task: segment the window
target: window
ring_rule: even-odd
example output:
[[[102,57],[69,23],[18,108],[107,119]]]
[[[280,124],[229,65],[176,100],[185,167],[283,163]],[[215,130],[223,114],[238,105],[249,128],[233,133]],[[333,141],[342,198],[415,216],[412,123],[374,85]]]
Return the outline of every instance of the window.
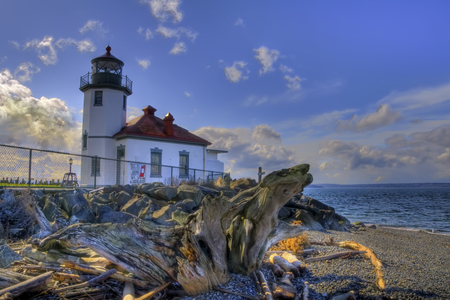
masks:
[[[91,162],[91,176],[94,176],[99,177],[100,175],[100,159],[97,157],[92,157]]]
[[[184,151],[180,151],[179,154],[180,154],[179,159],[179,177],[188,177],[189,175],[189,152]]]
[[[127,111],[126,110],[127,98],[127,96],[123,95],[123,110]]]
[[[94,107],[95,106],[102,106],[103,91],[95,91]]]
[[[162,149],[158,149],[157,146],[155,149],[151,149],[151,169],[150,176],[153,177],[161,177],[162,173],[161,174],[162,155]]]
[[[88,135],[86,129],[85,131],[82,138],[82,146],[83,150],[87,149],[87,141]]]

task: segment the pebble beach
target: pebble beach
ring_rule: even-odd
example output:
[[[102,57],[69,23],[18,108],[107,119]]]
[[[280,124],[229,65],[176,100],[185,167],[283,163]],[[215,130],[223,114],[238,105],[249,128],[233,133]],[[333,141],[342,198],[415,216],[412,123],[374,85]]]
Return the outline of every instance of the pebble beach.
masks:
[[[313,262],[307,265],[308,271],[292,281],[298,291],[302,291],[302,287],[305,281],[309,288],[309,299],[326,300],[353,290],[356,299],[402,299],[450,299],[450,236],[403,229],[362,227],[358,230],[354,230],[350,232],[326,231],[308,231],[309,241],[326,241],[330,236],[337,242],[352,240],[372,249],[383,265],[384,278],[387,288],[381,292],[376,286],[374,269],[369,260],[362,255],[357,255],[353,257]],[[255,282],[251,276],[233,275],[231,281],[222,287],[226,289],[251,295],[258,295]],[[184,297],[183,300],[194,299],[245,299],[241,297],[214,291],[195,297]],[[349,250],[338,247],[313,245],[318,252],[307,257],[323,256]],[[268,268],[262,267],[266,278],[270,282],[277,280]]]

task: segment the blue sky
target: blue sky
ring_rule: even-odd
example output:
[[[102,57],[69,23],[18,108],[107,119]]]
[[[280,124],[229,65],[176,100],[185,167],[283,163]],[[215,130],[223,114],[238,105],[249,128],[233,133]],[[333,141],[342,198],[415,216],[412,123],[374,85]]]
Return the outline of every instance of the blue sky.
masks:
[[[129,98],[128,117],[138,116],[147,104],[155,107],[160,118],[169,112],[175,117],[175,123],[211,141],[212,147],[230,151],[221,157],[232,177],[255,176],[259,165],[267,172],[301,163],[309,163],[316,183],[448,182],[450,178],[450,42],[448,36],[450,3],[446,1],[265,1],[210,0],[51,1],[3,0],[0,6],[0,143],[65,150],[71,152],[80,152],[83,95],[79,90],[79,78],[90,70],[90,60],[104,53],[109,42],[112,54],[125,62],[124,73],[133,80],[133,94]]]

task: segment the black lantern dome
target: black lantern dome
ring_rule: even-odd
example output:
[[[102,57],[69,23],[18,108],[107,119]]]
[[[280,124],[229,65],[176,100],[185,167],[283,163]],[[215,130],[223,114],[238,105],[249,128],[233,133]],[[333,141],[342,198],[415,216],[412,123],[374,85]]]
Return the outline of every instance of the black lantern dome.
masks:
[[[118,89],[126,89],[128,94],[132,93],[131,89],[132,83],[130,79],[126,76],[122,76],[122,71],[124,63],[113,55],[111,53],[111,47],[108,45],[106,48],[106,53],[102,55],[91,60],[92,68],[92,72],[85,75],[81,77],[80,90],[84,91],[85,90],[92,87],[106,87]]]

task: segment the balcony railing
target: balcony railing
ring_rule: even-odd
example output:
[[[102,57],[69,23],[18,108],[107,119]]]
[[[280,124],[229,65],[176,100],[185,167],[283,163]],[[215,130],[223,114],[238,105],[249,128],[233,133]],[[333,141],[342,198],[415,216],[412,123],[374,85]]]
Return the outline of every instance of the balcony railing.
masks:
[[[132,90],[132,81],[126,76],[119,75],[110,73],[95,73],[95,74],[88,72],[88,73],[80,77],[80,90],[87,86],[93,84],[104,84],[121,87],[128,89],[131,94]]]

